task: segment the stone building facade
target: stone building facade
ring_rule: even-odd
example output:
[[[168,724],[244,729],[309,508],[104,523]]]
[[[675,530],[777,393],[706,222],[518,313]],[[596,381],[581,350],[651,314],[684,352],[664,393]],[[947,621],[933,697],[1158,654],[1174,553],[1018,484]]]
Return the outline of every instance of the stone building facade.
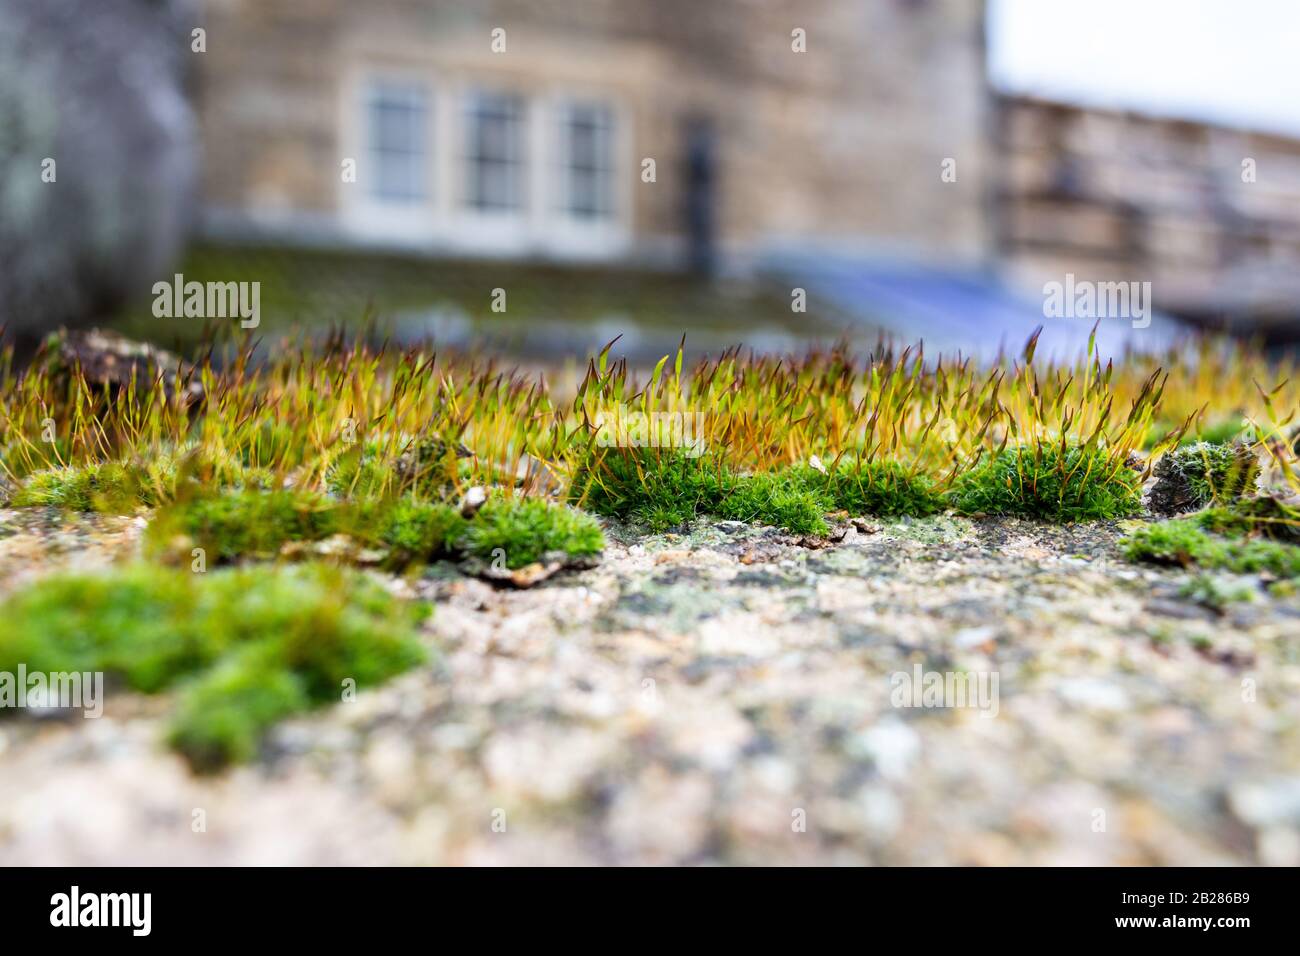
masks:
[[[1000,256],[1006,268],[1026,285],[1060,280],[1066,272],[1088,281],[1149,281],[1155,308],[1214,327],[1291,340],[1300,330],[1300,140],[1207,124],[1013,97],[999,105],[994,213]]]
[[[998,273],[1033,301],[1043,283],[1073,276],[1100,282],[1149,280],[1156,309],[1205,324],[1295,337],[1300,322],[1300,141],[1197,123],[993,94],[985,77],[984,0],[351,0],[199,0],[206,43],[194,80],[202,143],[204,220],[209,234],[327,245],[400,248],[430,254],[652,265],[694,263],[742,273],[780,254],[857,256],[859,262],[924,260],[943,269]]]
[[[713,255],[724,268],[740,267],[785,244],[869,249],[883,244],[954,262],[982,262],[991,250],[987,204],[989,98],[984,73],[983,0],[366,0],[202,0],[206,45],[195,84],[203,141],[203,201],[209,230],[315,242],[393,245],[439,253],[662,263]],[[956,181],[942,180],[945,160],[955,160]]]

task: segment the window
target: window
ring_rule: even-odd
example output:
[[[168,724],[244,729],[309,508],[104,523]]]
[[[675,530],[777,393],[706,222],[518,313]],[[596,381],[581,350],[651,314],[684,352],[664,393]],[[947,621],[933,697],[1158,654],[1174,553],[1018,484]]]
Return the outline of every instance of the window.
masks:
[[[466,121],[466,203],[472,209],[488,212],[518,211],[524,205],[524,107],[522,98],[513,95],[490,93],[480,93],[471,96],[467,104]]]
[[[410,203],[419,202],[426,198],[428,106],[426,92],[417,86],[379,84],[372,88],[367,102],[368,142],[371,171],[368,177],[373,197],[385,201]]]
[[[614,213],[613,112],[608,106],[590,103],[572,103],[562,110],[560,137],[562,186],[560,192],[563,211],[573,218],[581,220],[611,219]]]

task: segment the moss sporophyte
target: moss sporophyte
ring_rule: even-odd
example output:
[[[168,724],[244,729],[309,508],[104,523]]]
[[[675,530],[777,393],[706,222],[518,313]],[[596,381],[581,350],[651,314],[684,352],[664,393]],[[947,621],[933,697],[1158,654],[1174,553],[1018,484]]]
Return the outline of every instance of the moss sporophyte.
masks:
[[[412,560],[458,551],[463,531],[450,514],[412,509],[457,505],[472,487],[510,498],[543,498],[662,529],[704,515],[765,522],[803,533],[824,533],[824,513],[925,516],[948,508],[967,515],[1005,514],[1061,521],[1126,517],[1142,510],[1142,483],[1156,470],[1152,506],[1174,513],[1250,492],[1264,468],[1294,482],[1294,448],[1285,431],[1298,398],[1294,378],[1247,352],[1207,343],[1199,353],[1170,355],[1165,368],[1137,354],[1102,366],[1093,350],[1071,364],[1038,361],[1034,335],[1021,353],[985,367],[882,346],[860,357],[842,346],[793,358],[729,351],[686,367],[684,347],[641,377],[605,348],[569,383],[532,378],[474,359],[330,344],[325,350],[294,342],[257,358],[246,348],[220,369],[205,361],[186,368],[187,390],[163,376],[136,375],[112,391],[95,386],[77,364],[37,363],[18,374],[8,352],[0,366],[0,401],[4,417],[0,467],[11,506],[125,513],[164,506],[157,522],[212,544],[219,560],[271,553],[284,542],[349,533]],[[1235,421],[1249,423],[1250,443],[1186,445],[1184,436],[1223,420],[1214,403],[1232,407]],[[1286,376],[1269,392],[1252,384],[1268,373]]]
[[[287,716],[338,699],[341,682],[375,685],[425,659],[415,609],[354,564],[417,577],[431,561],[499,562],[507,569],[589,565],[607,546],[598,515],[665,532],[702,517],[773,525],[804,536],[825,535],[844,517],[1008,516],[1056,523],[1131,518],[1151,508],[1174,518],[1136,530],[1120,550],[1132,560],[1235,574],[1300,575],[1294,411],[1300,404],[1300,375],[1248,351],[1210,342],[1157,360],[1134,354],[1104,365],[1093,350],[1069,363],[1040,360],[1033,336],[1022,351],[984,367],[883,345],[859,356],[844,346],[777,358],[730,349],[687,366],[683,348],[641,373],[603,349],[575,374],[528,375],[480,358],[303,340],[256,353],[251,345],[190,364],[142,351],[138,370],[106,380],[63,350],[49,350],[20,372],[9,350],[0,356],[0,498],[58,521],[73,513],[137,515],[146,520],[141,563],[99,574],[51,575],[8,597],[0,608],[0,670],[19,664],[49,672],[101,672],[127,688],[176,694],[168,740],[197,767],[208,769],[255,755],[268,727]],[[195,552],[205,556],[204,573],[191,572]]]
[[[1022,352],[987,367],[881,346],[862,356],[840,347],[795,357],[758,356],[735,349],[686,365],[684,348],[641,375],[603,349],[579,376],[531,376],[475,358],[330,343],[289,342],[255,356],[251,347],[237,350],[219,367],[206,360],[185,367],[185,382],[143,372],[109,390],[98,385],[78,366],[37,363],[18,373],[8,352],[0,361],[0,474],[12,504],[125,513],[228,490],[292,491],[357,504],[398,499],[455,505],[475,486],[510,496],[549,498],[602,514],[653,516],[655,525],[707,513],[810,526],[809,510],[821,506],[863,514],[925,514],[950,507],[971,514],[1014,513],[1058,521],[1132,514],[1138,487],[1185,438],[1223,420],[1222,406],[1250,428],[1250,453],[1263,469],[1294,479],[1288,413],[1297,405],[1297,377],[1247,352],[1214,344],[1158,362],[1136,354],[1103,365],[1093,351],[1070,363],[1038,361],[1033,337]],[[1179,460],[1196,502],[1234,492],[1254,480],[1237,451],[1218,458],[1193,445]],[[1252,384],[1275,376],[1283,383],[1267,391]]]

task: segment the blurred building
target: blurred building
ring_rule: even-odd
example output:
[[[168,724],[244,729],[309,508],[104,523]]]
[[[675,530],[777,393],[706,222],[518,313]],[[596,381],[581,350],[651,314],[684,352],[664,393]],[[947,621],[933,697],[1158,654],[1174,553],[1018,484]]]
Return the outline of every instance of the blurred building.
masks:
[[[1187,121],[1014,97],[1003,100],[999,112],[994,209],[999,251],[1010,273],[1028,284],[1050,281],[1068,272],[1089,280],[1138,277],[1151,282],[1156,307],[1199,324],[1283,339],[1300,335],[1300,140]]]
[[[1098,283],[1151,283],[1146,315],[1108,317],[1098,332],[1104,350],[1164,347],[1185,320],[1300,339],[1300,142],[1199,124],[995,95],[986,79],[983,0],[277,0],[168,0],[155,8],[202,31],[188,79],[198,131],[200,239],[181,266],[194,279],[261,281],[269,325],[349,319],[368,312],[405,323],[405,334],[465,339],[514,324],[567,353],[595,337],[655,325],[647,353],[711,323],[716,341],[834,333],[847,327],[985,355],[1020,344],[1037,325],[1046,325],[1039,352],[1076,353],[1089,339],[1093,318],[1051,316],[1043,286],[1069,276]],[[67,124],[97,135],[84,116],[117,116],[122,108],[67,111]],[[511,315],[488,314],[488,291],[510,284]],[[89,0],[49,0],[72,21]],[[116,219],[72,232],[114,237]],[[151,262],[147,277],[130,279],[143,297],[158,270]],[[759,281],[697,283],[691,274]],[[567,339],[556,331],[564,320],[580,326]],[[135,166],[123,163],[121,177],[139,180]]]
[[[208,52],[199,58],[198,105],[203,133],[205,219],[211,233],[269,236],[291,241],[375,244],[457,254],[747,268],[775,249],[813,244],[841,251],[879,245],[952,261],[978,262],[990,252],[987,207],[988,143],[982,0],[366,0],[203,0]],[[957,160],[957,182],[939,189],[946,158]]]

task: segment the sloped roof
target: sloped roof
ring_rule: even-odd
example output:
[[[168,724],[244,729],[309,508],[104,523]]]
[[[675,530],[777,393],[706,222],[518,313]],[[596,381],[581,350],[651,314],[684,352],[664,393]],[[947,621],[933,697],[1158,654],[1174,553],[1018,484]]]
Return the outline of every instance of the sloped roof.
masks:
[[[1070,359],[1085,351],[1096,320],[1087,318],[1045,318],[1043,301],[1016,290],[993,273],[901,259],[842,255],[781,255],[772,257],[764,266],[765,271],[778,274],[833,305],[866,328],[883,328],[903,342],[924,341],[927,354],[959,352],[983,359],[992,359],[1002,350],[1017,352],[1037,327],[1043,327],[1037,351],[1040,356]],[[1153,311],[1149,327],[1136,329],[1128,319],[1104,318],[1097,327],[1097,349],[1102,360],[1130,351],[1163,352],[1186,332],[1186,327],[1171,317]]]

